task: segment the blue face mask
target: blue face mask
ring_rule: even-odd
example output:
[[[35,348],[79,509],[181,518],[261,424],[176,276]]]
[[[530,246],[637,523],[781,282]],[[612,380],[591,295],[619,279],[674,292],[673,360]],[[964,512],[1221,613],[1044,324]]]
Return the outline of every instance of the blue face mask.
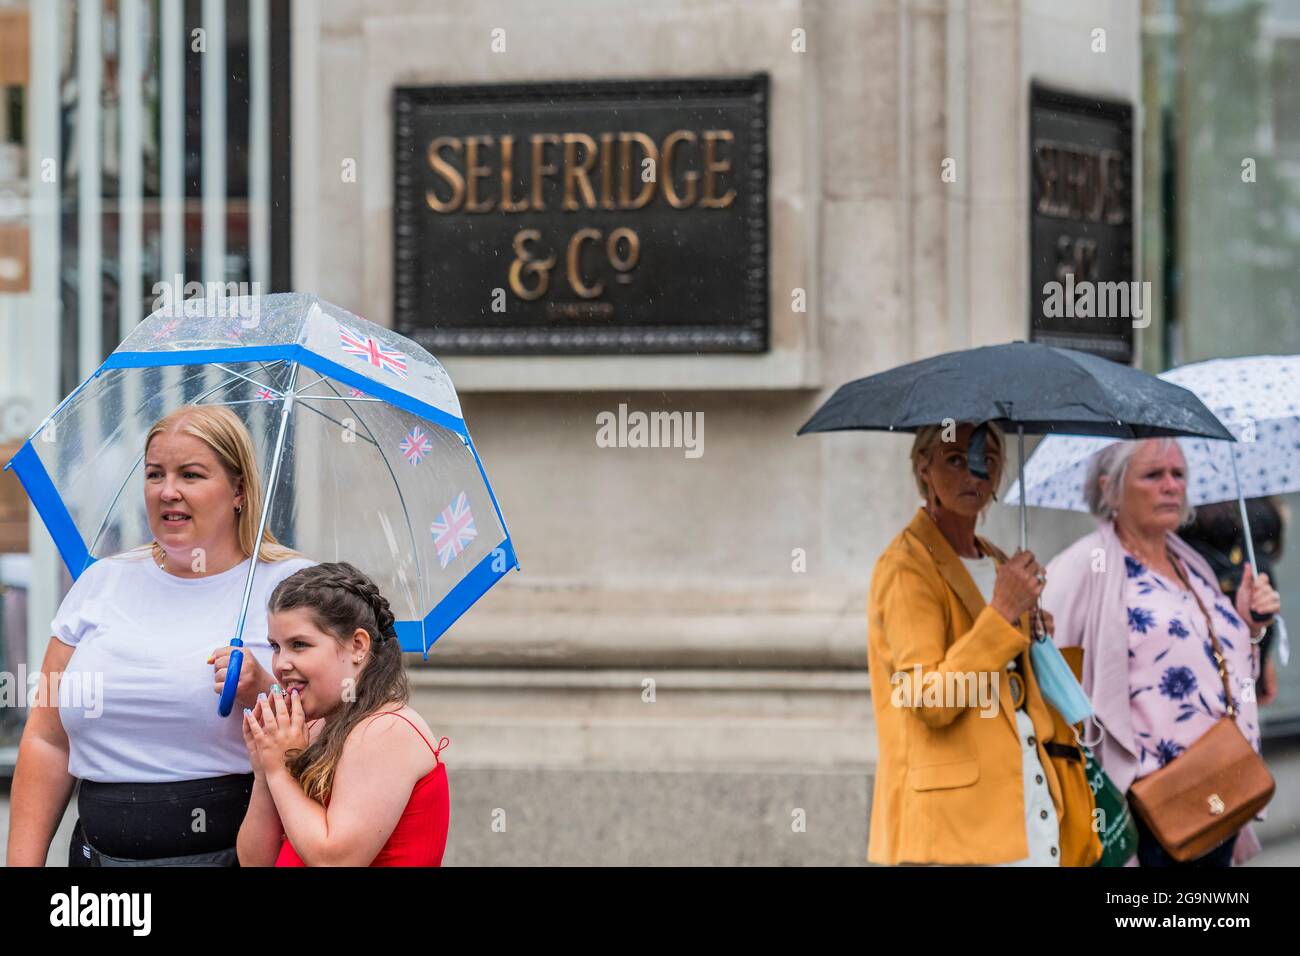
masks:
[[[1052,640],[1048,637],[1031,639],[1030,646],[1032,666],[1042,695],[1062,716],[1069,725],[1077,724],[1093,714],[1093,709],[1086,695],[1063,656]]]

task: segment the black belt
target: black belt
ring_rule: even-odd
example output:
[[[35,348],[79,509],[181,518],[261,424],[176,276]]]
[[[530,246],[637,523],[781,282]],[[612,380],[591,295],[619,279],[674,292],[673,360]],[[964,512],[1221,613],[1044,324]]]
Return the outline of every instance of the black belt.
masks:
[[[1049,756],[1068,759],[1083,764],[1083,756],[1081,750],[1077,747],[1054,742],[1046,742],[1045,748]]]
[[[155,867],[159,866],[204,867],[239,867],[237,850],[233,847],[211,852],[145,859],[122,858],[103,854],[86,840],[79,820],[73,834],[69,854],[69,865],[77,867]]]
[[[167,859],[232,851],[251,796],[253,777],[251,773],[160,783],[107,783],[82,780],[77,803],[83,847],[77,850],[87,860],[97,853],[110,859],[133,860]]]

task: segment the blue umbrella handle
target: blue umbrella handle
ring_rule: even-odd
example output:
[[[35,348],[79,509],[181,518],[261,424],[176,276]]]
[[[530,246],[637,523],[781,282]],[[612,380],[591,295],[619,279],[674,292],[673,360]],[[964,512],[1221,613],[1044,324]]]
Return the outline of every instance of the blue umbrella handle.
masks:
[[[228,717],[233,709],[241,671],[243,658],[242,641],[237,638],[230,643],[237,649],[232,651],[227,666],[227,672],[218,705],[218,712],[220,717]]]

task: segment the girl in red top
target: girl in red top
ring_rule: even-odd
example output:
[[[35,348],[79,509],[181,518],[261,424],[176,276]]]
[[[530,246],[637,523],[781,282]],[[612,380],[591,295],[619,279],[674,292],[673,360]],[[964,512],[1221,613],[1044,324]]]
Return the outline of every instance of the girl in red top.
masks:
[[[326,563],[303,569],[278,584],[268,601],[268,633],[276,685],[244,714],[243,731],[255,779],[251,801],[238,835],[237,850],[240,866],[440,866],[450,818],[446,772],[438,756],[447,738],[434,747],[425,721],[407,704],[409,689],[388,603],[370,579],[348,563]]]

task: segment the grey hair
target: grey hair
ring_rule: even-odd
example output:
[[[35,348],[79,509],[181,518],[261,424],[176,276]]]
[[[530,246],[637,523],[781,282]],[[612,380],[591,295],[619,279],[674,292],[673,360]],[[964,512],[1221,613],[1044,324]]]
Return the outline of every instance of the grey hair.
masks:
[[[1090,512],[1098,519],[1113,520],[1117,513],[1120,494],[1132,457],[1145,444],[1143,440],[1116,441],[1095,455],[1089,467],[1084,486],[1084,495]],[[1189,505],[1185,493],[1180,512],[1179,527],[1190,524],[1194,517],[1194,509]],[[1171,443],[1176,443],[1176,439],[1168,437],[1145,440],[1159,443],[1162,452]],[[1104,476],[1106,480],[1104,488],[1101,480]]]

